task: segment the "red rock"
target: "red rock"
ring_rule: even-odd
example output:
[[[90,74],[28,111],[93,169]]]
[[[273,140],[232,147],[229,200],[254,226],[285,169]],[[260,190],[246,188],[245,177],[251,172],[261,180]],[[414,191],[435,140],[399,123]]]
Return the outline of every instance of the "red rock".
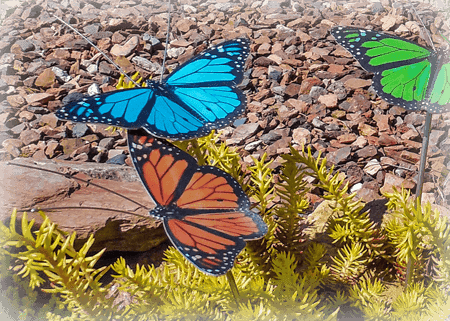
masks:
[[[396,160],[399,160],[401,152],[404,150],[404,146],[400,145],[396,145],[392,146],[388,146],[383,148],[385,155]]]
[[[328,108],[333,108],[337,107],[338,99],[337,95],[332,93],[329,94],[320,96],[318,99],[319,102],[323,104]]]
[[[47,158],[46,154],[45,154],[44,150],[38,149],[40,150],[38,150],[32,155],[32,159],[39,160],[46,160]]]
[[[356,199],[359,199],[366,203],[379,199],[383,199],[383,198],[379,193],[379,189],[378,185],[376,181],[374,181],[364,182],[360,190],[359,189],[356,195]]]
[[[377,155],[378,151],[376,147],[372,145],[369,145],[356,152],[357,156],[361,158],[371,158]]]
[[[384,134],[381,134],[378,141],[380,146],[389,146],[396,145],[397,143],[396,137],[388,135],[383,133]]]
[[[253,96],[253,100],[257,101],[261,101],[266,98],[271,94],[271,91],[268,89],[262,89]]]
[[[106,247],[108,251],[145,251],[167,239],[165,235],[161,224],[151,218],[144,219],[125,213],[129,212],[148,216],[148,208],[154,208],[153,203],[148,196],[132,167],[102,164],[78,164],[71,162],[58,163],[48,160],[43,160],[44,164],[38,165],[47,169],[70,172],[86,172],[94,170],[101,177],[115,177],[116,180],[100,179],[94,179],[81,173],[75,176],[93,181],[92,182],[108,188],[120,194],[142,203],[144,207],[139,206],[92,185],[78,182],[60,175],[0,163],[1,180],[9,182],[0,191],[0,202],[2,221],[9,217],[14,207],[19,209],[55,207],[73,207],[73,210],[64,209],[46,212],[51,221],[57,224],[59,228],[67,232],[77,232],[77,238],[76,247],[79,248],[92,233],[95,239],[92,251],[98,251]],[[35,219],[37,227],[43,222],[39,213],[28,213],[29,219]],[[92,209],[86,210],[81,210],[88,206],[106,209],[123,210],[123,213]],[[13,161],[36,166],[31,160],[21,159]],[[147,237],[152,234],[152,238]]]
[[[39,87],[44,87],[44,88],[52,86],[56,80],[56,77],[54,73],[51,69],[52,68],[47,68],[41,73],[35,81],[35,85]]]
[[[350,109],[349,107],[348,112],[352,113],[361,112],[366,112],[370,109],[371,105],[371,103],[365,96],[365,95],[359,93],[355,93],[352,97],[347,99],[347,100],[350,104]]]
[[[368,136],[367,138],[366,136],[367,142],[370,145],[376,146],[379,146],[379,141],[378,137],[372,136]]]
[[[358,78],[351,78],[344,82],[345,87],[352,89],[362,88],[369,87],[372,83],[372,81]]]
[[[284,93],[290,97],[294,97],[298,95],[300,91],[301,85],[299,84],[294,83],[290,83],[286,88]]]
[[[348,146],[348,145],[340,143],[338,140],[332,139],[330,142],[330,147],[335,148],[333,149],[338,149]]]
[[[390,115],[375,114],[373,118],[376,122],[380,132],[389,131],[390,131],[390,127],[389,122],[392,118],[392,116]]]
[[[381,157],[380,160],[380,164],[384,167],[389,166],[393,166],[397,165],[397,162],[393,159],[389,157]]]
[[[347,144],[352,143],[356,141],[357,137],[354,133],[346,133],[348,134],[341,135],[337,137],[337,139],[340,143]]]
[[[327,71],[333,73],[339,74],[343,72],[345,68],[343,65],[332,64],[328,67]]]
[[[134,36],[131,38],[123,45],[116,44],[111,48],[110,53],[115,56],[127,56],[133,52],[135,50],[139,43],[139,38],[138,36]],[[114,39],[113,42],[115,42]]]
[[[60,146],[58,142],[54,140],[52,140],[47,142],[47,145],[44,151],[45,151],[45,153],[49,158],[53,158],[56,154],[57,153],[56,151],[59,147]]]
[[[404,150],[404,151],[401,152],[400,157],[401,159],[414,164],[419,162],[420,160],[420,155],[416,153],[410,152]]]
[[[22,155],[26,157],[30,157],[32,156],[38,151],[39,147],[38,145],[34,144],[30,144],[26,146],[23,146],[20,150]]]
[[[290,99],[286,101],[286,105],[294,108],[300,112],[301,113],[305,114],[308,110],[309,107],[307,103],[303,101],[295,99]]]
[[[45,93],[37,93],[35,94],[31,94],[26,96],[25,98],[28,104],[39,103],[44,104],[48,102],[49,101],[54,100],[55,96],[51,94]]]
[[[354,147],[362,148],[367,145],[368,141],[367,140],[364,136],[358,136],[356,140],[350,145],[352,146],[356,146]]]
[[[42,126],[48,125],[52,128],[56,128],[59,120],[58,119],[53,113],[48,114],[42,115],[41,120],[40,118],[39,125]]]
[[[373,127],[365,123],[360,123],[360,124],[358,127],[358,128],[360,135],[367,136],[372,136],[376,134],[377,134],[377,130]]]
[[[380,189],[382,193],[389,193],[393,191],[392,188],[394,185],[399,191],[403,186],[403,188],[412,189],[414,188],[416,184],[413,181],[401,178],[395,175],[388,172],[385,174],[385,178],[383,187]]]
[[[301,84],[300,94],[308,94],[313,86],[318,86],[322,84],[322,81],[319,79],[315,77],[311,78],[308,78],[303,80]]]
[[[420,134],[416,131],[418,130],[413,129],[409,129],[409,130],[401,135],[401,139],[404,140],[412,140],[420,137]]]
[[[402,140],[402,144],[407,148],[409,149],[413,149],[420,150],[422,147],[422,143],[410,140]]]
[[[35,143],[39,141],[41,136],[41,133],[38,131],[34,129],[30,129],[32,130],[26,130],[20,133],[20,140],[22,141],[24,145],[27,145]]]

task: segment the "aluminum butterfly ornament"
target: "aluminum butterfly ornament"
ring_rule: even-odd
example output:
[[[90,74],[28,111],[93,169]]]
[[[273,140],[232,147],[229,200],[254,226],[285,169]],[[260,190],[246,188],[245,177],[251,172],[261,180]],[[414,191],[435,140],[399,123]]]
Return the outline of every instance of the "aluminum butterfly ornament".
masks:
[[[246,105],[246,95],[236,86],[243,81],[244,66],[250,51],[250,41],[245,38],[237,38],[212,47],[188,60],[160,82],[146,80],[147,87],[116,91],[85,98],[79,101],[71,102],[56,112],[57,118],[79,122],[104,123],[128,129],[137,129],[142,128],[154,136],[179,140],[195,138],[207,135],[211,130],[225,127],[242,114]]]
[[[233,267],[234,260],[246,245],[245,241],[259,239],[267,233],[267,226],[259,215],[250,210],[250,203],[249,199],[237,181],[228,174],[213,166],[199,166],[193,157],[164,140],[147,134],[143,131],[128,130],[128,141],[131,158],[141,180],[147,191],[156,204],[155,208],[148,213],[152,216],[162,220],[166,233],[173,244],[181,253],[188,260],[204,273],[216,276],[224,274]]]
[[[411,111],[423,110],[427,112],[424,133],[421,159],[419,169],[419,177],[416,192],[416,197],[421,197],[426,156],[428,147],[430,127],[432,115],[450,111],[450,53],[448,49],[431,50],[403,38],[381,32],[351,27],[338,26],[332,29],[331,33],[337,42],[350,52],[366,71],[374,72],[373,86],[379,96],[389,103],[397,105]]]
[[[411,7],[421,23],[426,35],[427,39],[433,50],[421,46],[412,41],[381,32],[352,27],[335,27],[331,30],[331,34],[339,44],[349,51],[365,70],[374,73],[373,86],[378,95],[389,103],[398,105],[408,110],[418,111],[423,110],[427,112],[423,131],[422,150],[420,157],[419,172],[416,190],[416,199],[421,200],[427,154],[430,137],[432,113],[438,114],[450,111],[450,51],[448,46],[436,50],[428,32],[410,2]],[[412,269],[414,258],[410,257],[407,261],[406,276],[406,284],[411,283]]]
[[[349,51],[358,61],[365,70],[374,73],[373,86],[380,97],[390,103],[401,106],[408,110],[424,110],[431,113],[442,113],[450,110],[450,53],[446,48],[438,51],[431,50],[405,39],[380,32],[349,27],[337,27],[332,29],[331,33],[339,44]]]

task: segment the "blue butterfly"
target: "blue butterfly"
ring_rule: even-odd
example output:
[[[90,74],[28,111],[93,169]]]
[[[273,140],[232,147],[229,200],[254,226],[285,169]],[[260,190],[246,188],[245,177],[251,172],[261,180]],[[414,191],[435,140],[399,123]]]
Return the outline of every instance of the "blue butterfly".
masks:
[[[168,76],[161,83],[147,80],[147,87],[116,91],[84,98],[79,101],[71,102],[56,112],[57,118],[79,122],[88,122],[109,124],[129,129],[143,128],[149,133],[159,137],[181,140],[204,136],[214,129],[225,127],[244,112],[246,104],[246,97],[242,91],[236,87],[243,80],[243,71],[250,49],[249,39],[239,38],[212,47],[187,61]]]

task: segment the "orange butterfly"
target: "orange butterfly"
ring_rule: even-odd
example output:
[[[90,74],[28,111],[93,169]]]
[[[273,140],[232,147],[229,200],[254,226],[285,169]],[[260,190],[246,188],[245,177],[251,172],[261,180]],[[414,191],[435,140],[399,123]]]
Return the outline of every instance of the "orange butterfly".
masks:
[[[129,150],[135,167],[142,182],[150,195],[157,205],[149,214],[162,220],[167,235],[176,248],[192,263],[203,272],[213,275],[222,275],[232,268],[236,257],[246,245],[245,241],[257,239],[263,237],[267,231],[267,226],[259,215],[250,210],[250,201],[236,180],[226,173],[215,167],[209,166],[199,166],[193,157],[164,140],[139,131],[128,130],[128,137]]]

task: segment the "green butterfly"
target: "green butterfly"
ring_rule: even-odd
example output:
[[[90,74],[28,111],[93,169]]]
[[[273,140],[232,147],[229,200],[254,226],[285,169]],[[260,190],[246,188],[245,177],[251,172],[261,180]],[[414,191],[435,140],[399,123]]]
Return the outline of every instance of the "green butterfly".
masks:
[[[448,50],[430,50],[405,39],[380,32],[350,27],[339,27],[332,28],[331,33],[339,44],[351,53],[364,69],[374,73],[373,85],[379,96],[388,102],[403,107],[408,110],[424,110],[431,113],[441,113],[450,111],[450,67]]]

